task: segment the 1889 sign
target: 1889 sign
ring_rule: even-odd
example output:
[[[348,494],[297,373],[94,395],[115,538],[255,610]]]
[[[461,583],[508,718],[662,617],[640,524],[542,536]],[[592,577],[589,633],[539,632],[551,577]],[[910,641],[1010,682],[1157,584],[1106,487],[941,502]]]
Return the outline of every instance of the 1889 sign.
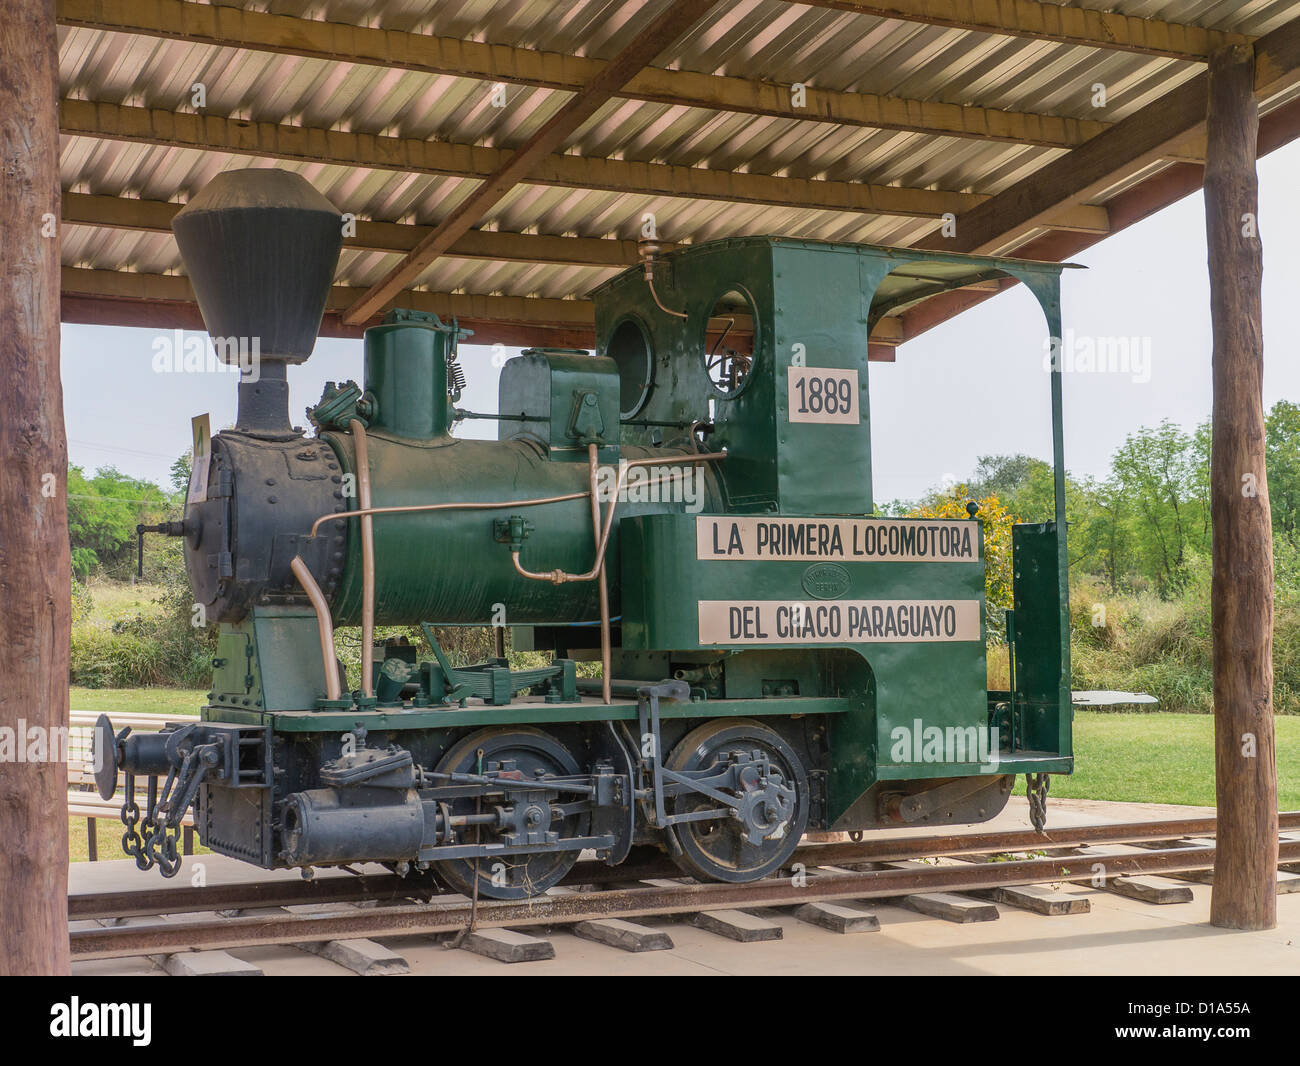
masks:
[[[788,370],[788,419],[792,423],[860,424],[859,385],[858,371],[854,369],[842,369],[792,366]]]

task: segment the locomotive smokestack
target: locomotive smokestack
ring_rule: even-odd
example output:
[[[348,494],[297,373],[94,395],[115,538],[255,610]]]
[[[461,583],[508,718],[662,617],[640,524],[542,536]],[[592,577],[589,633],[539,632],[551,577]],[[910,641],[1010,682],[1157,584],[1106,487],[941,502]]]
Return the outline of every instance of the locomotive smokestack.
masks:
[[[339,211],[307,181],[295,173],[273,169],[248,169],[220,173],[173,218],[172,227],[207,329],[220,359],[241,366],[237,429],[257,435],[274,436],[293,433],[288,413],[287,364],[304,362],[313,350],[343,240]]]

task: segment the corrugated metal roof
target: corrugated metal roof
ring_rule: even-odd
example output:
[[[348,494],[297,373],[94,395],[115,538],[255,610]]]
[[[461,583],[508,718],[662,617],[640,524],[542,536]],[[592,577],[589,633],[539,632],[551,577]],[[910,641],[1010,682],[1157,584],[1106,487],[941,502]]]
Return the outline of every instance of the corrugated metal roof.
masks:
[[[1203,68],[1192,62],[883,19],[773,0],[721,4],[656,65],[704,73],[1086,119],[1099,118],[1091,100],[1093,84],[1107,85],[1106,122],[1131,114]],[[571,98],[567,92],[511,84],[505,109],[492,106],[490,82],[63,26],[60,31],[62,89],[64,96],[170,110],[188,110],[192,84],[206,84],[206,114],[506,148],[519,146]],[[612,99],[569,140],[568,151],[590,156],[799,177],[993,194],[1007,188],[1062,152],[1058,149]],[[472,179],[289,161],[65,135],[61,161],[64,188],[118,196],[183,201],[222,169],[273,164],[300,172],[341,209],[366,219],[437,224],[475,187]],[[759,233],[906,245],[935,228],[932,220],[522,184],[511,191],[481,223],[485,228],[563,235],[637,237],[643,213],[654,211],[662,238],[677,242]],[[600,58],[611,58],[663,8],[633,0],[472,0],[384,2],[276,0],[258,10]],[[442,258],[422,275],[419,286],[435,291],[578,297],[617,271],[605,268]],[[63,231],[65,265],[156,273],[181,269],[174,242],[164,234],[70,226]],[[1131,0],[1108,6],[1127,14],[1259,35],[1297,14],[1293,0]],[[395,254],[348,249],[340,262],[339,284],[370,285],[398,259]]]

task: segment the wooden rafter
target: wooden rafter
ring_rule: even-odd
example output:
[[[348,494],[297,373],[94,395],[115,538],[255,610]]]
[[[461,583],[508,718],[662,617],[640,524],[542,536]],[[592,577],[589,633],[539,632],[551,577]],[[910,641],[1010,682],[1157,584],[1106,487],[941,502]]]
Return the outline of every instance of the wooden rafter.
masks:
[[[171,289],[165,294],[134,290],[128,298],[104,276],[114,276],[114,271],[65,271],[65,282],[82,290],[63,294],[63,321],[99,324],[202,329],[202,321],[187,289]],[[1132,185],[1105,203],[1114,233],[1120,231],[1201,188],[1203,166],[1179,162]],[[895,358],[894,346],[913,339],[1014,284],[1008,278],[994,288],[960,290],[935,297],[880,326],[870,345],[870,359],[889,362]],[[176,205],[65,193],[65,210],[92,223],[134,229],[166,230]],[[544,342],[564,347],[592,347],[595,341],[589,327],[561,328],[541,322],[503,322],[464,317],[461,321],[476,331],[475,341],[525,346]],[[1018,253],[1026,258],[1060,262],[1082,252],[1102,238],[1098,233],[1051,231],[1018,248]],[[1264,155],[1300,137],[1300,99],[1270,111],[1260,120],[1257,155]],[[322,336],[359,337],[363,327],[343,326],[336,312],[328,312],[321,329]],[[411,291],[402,301],[419,308],[428,294]],[[117,206],[105,211],[95,206],[106,200]],[[359,241],[367,223],[358,223]],[[893,332],[887,339],[881,332],[885,327]],[[87,216],[101,210],[105,218]],[[165,220],[159,216],[160,208],[167,211]],[[150,225],[137,225],[149,217]]]
[[[612,98],[614,92],[690,28],[715,4],[717,0],[675,0],[643,31],[518,149],[510,154],[443,222],[395,265],[345,312],[344,320],[350,324],[363,323],[404,288],[414,283],[427,266],[448,250],[536,168]]]
[[[495,295],[421,292],[403,293],[402,305],[433,312],[446,317],[489,319],[554,327],[590,327],[594,319],[590,301]],[[63,292],[84,296],[170,303],[194,303],[195,299],[188,278],[182,275],[167,275],[138,272],[85,269],[65,266],[62,270]],[[363,290],[358,287],[334,286],[327,301],[326,310],[336,312],[351,305]]]
[[[1106,203],[1114,232],[1119,232],[1200,189],[1204,180],[1204,165],[1181,163],[1166,168],[1125,189]],[[940,295],[901,315],[902,328],[901,345],[1017,283],[1005,278],[995,291],[964,290]],[[1256,153],[1260,157],[1300,138],[1300,98],[1270,112],[1260,120]],[[1029,259],[1060,262],[1080,254],[1100,239],[1079,233],[1048,232],[1019,247],[1016,255]]]
[[[367,27],[180,0],[58,0],[58,18],[64,25],[232,48],[576,92],[606,68],[605,60],[396,30]],[[804,86],[802,106],[794,106],[794,86],[775,82],[647,66],[614,93],[622,98],[773,117],[1071,149],[1108,127],[1106,122],[865,93],[826,90],[811,84]]]
[[[1122,180],[1160,161],[1182,142],[1204,136],[1208,75],[1201,73],[1067,155],[1046,164],[1024,180],[958,217],[954,233],[946,237],[941,230],[919,244],[932,249],[1002,255],[1016,248],[1037,229],[1050,228],[1050,218],[1068,208],[1083,204],[1117,186]],[[1300,76],[1300,19],[1293,20],[1254,42],[1256,56],[1255,97],[1264,99],[1292,85]]]
[[[495,295],[406,291],[399,296],[401,306],[432,312],[476,331],[472,343],[510,343],[525,346],[545,342],[560,346],[594,348],[594,308],[590,301]],[[63,321],[167,328],[204,329],[190,281],[185,276],[66,267],[62,267]],[[341,314],[354,303],[363,290],[358,287],[334,286],[327,301],[321,336],[356,337],[379,317],[379,312],[365,323],[346,323]],[[871,338],[875,358],[892,358],[892,347],[904,340],[903,320],[894,316],[878,323]]]
[[[802,5],[971,31],[1050,41],[1064,44],[1130,52],[1190,61],[1206,61],[1215,48],[1226,44],[1250,41],[1249,37],[1191,25],[1035,0],[894,0],[890,4],[866,0],[788,0]]]
[[[498,171],[513,154],[507,149],[222,117],[66,98],[59,103],[60,127],[64,134],[251,156],[484,180]],[[938,219],[947,212],[960,213],[989,198],[981,194],[718,170],[687,166],[549,153],[528,174],[527,183],[628,193]],[[1093,209],[1070,212],[1055,222],[1065,228],[1104,229],[1106,221]]]
[[[624,268],[638,262],[636,241],[605,238],[569,237],[500,231],[470,230],[454,243],[449,254],[459,258],[563,265]],[[64,191],[62,202],[62,216],[64,224],[171,234],[171,220],[183,205],[177,203]],[[357,250],[407,253],[435,227],[395,222],[356,220],[356,237],[346,237],[343,246]]]

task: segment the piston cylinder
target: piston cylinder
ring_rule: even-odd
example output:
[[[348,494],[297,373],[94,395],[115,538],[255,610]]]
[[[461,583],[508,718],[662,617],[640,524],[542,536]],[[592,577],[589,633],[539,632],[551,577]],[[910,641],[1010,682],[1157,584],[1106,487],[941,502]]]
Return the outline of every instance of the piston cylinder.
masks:
[[[425,836],[425,809],[414,789],[363,788],[315,789],[289,795],[284,808],[282,839],[284,846],[282,856],[289,865],[303,866],[336,864],[357,861],[399,861],[415,859]]]

